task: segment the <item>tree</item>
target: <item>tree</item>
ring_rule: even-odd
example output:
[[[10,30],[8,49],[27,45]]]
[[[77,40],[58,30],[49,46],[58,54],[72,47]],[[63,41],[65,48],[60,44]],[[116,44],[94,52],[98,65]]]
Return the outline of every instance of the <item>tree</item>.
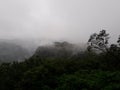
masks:
[[[106,33],[106,30],[103,30],[98,33],[100,34],[95,33],[91,35],[88,41],[88,51],[93,51],[91,50],[97,51],[95,50],[102,52],[107,52],[109,47],[108,46],[109,42],[108,44],[109,36],[110,35]]]
[[[117,42],[120,47],[120,34]]]

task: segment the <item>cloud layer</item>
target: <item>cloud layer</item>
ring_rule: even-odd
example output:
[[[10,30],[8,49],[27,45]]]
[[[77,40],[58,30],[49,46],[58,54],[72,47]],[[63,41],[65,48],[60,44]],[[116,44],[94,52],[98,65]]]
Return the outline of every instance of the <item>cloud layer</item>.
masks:
[[[96,32],[100,32],[97,30],[105,29],[109,32],[110,32],[112,37],[116,39],[116,36],[120,34],[120,4],[119,6],[120,1],[118,0],[0,0],[0,38],[22,38],[20,39],[27,38],[46,38],[58,40],[61,39],[65,39],[76,42],[86,42],[89,37],[90,34]]]

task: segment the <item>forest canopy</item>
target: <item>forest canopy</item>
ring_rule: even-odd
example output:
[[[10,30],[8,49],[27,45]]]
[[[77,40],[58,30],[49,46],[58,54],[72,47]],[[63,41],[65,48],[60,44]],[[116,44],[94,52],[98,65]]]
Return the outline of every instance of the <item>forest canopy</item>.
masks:
[[[88,41],[88,51],[80,52],[75,54],[71,54],[72,49],[73,45],[67,42],[55,42],[54,46],[46,47],[39,47],[36,51],[34,55],[28,59],[22,62],[2,63],[0,66],[0,90],[120,90],[120,36],[118,39],[117,44],[113,44],[109,45],[109,34],[107,34],[105,30],[101,30],[99,34],[96,33],[90,36],[90,38]],[[96,48],[98,53],[99,50],[100,54],[96,53]]]

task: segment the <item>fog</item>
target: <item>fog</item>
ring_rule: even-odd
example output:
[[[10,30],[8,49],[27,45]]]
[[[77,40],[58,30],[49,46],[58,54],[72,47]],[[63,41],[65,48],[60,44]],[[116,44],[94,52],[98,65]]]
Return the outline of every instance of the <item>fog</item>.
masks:
[[[95,32],[99,32],[102,29],[104,29],[111,34],[112,40],[112,41],[116,40],[118,36],[120,33],[120,0],[0,0],[0,38],[3,39],[25,39],[25,40],[29,39],[38,40],[36,39],[43,40],[66,40],[79,43],[86,43],[90,35]]]

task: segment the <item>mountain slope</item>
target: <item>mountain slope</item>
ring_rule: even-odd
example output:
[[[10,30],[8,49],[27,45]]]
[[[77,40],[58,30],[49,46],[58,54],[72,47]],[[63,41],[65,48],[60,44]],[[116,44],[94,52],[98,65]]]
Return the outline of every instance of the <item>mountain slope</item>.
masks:
[[[13,44],[15,43],[4,42],[0,42],[0,61],[2,62],[6,62],[17,61],[15,60],[19,61],[24,60],[24,59],[29,57],[30,55],[30,54],[27,49],[26,49],[19,45]]]

